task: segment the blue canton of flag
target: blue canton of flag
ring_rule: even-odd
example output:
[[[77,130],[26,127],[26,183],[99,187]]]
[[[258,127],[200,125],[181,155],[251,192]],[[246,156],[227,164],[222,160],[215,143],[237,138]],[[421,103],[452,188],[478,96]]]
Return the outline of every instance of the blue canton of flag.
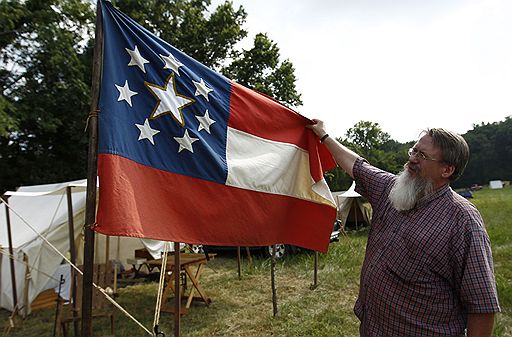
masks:
[[[154,35],[114,8],[111,3],[105,2],[103,9],[111,15],[104,15],[105,45],[110,46],[104,50],[104,62],[100,103],[100,111],[109,111],[109,114],[100,114],[99,152],[113,154],[128,158],[138,163],[159,169],[215,182],[224,183],[227,177],[226,154],[226,133],[229,109],[230,81],[202,65],[163,41],[155,39]],[[133,22],[129,29],[121,30],[120,22]]]

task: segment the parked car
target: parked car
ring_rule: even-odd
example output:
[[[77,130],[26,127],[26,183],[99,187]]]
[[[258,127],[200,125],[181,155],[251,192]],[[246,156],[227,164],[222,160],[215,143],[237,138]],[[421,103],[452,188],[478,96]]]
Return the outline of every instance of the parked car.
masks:
[[[236,250],[237,246],[218,246],[195,244],[187,244],[190,251],[194,253],[200,253],[221,251]],[[284,244],[276,244],[276,259],[281,259],[288,255],[294,254],[301,250],[301,248],[292,245]],[[262,254],[265,257],[270,258],[272,255],[272,245],[268,246],[264,246],[250,247],[251,251]],[[330,238],[330,242],[339,241],[340,230],[342,226],[341,225],[341,221],[337,220],[334,223]]]

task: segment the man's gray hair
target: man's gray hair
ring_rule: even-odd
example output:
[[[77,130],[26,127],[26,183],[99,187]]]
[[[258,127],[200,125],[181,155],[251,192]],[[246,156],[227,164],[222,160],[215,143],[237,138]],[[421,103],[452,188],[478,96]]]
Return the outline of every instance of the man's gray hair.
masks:
[[[450,181],[455,181],[461,176],[466,166],[469,159],[469,147],[464,138],[460,135],[442,128],[432,128],[424,131],[424,133],[432,137],[434,146],[440,149],[442,154],[442,161],[447,164],[454,166],[455,169],[453,173],[450,177]]]

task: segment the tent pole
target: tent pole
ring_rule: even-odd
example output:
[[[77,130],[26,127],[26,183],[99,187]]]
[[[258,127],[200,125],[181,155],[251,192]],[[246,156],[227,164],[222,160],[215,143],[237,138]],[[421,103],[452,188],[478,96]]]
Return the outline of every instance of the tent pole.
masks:
[[[107,265],[110,259],[110,236],[107,235],[106,237],[105,252],[105,264]]]
[[[73,214],[74,216],[72,200],[71,187],[67,185],[66,190],[67,201],[68,219],[68,226],[69,240],[70,260],[73,265],[76,265],[76,251],[75,242],[74,221]],[[71,289],[73,325],[74,332],[74,336],[79,336],[79,327],[77,303],[77,281],[76,277],[77,277],[75,269],[71,267]]]
[[[9,199],[5,198],[4,200],[5,204],[6,219],[7,229],[9,248],[9,253],[11,257],[10,259],[11,281],[12,285],[13,307],[13,312],[16,312],[18,308],[17,307],[18,305],[17,290],[15,273],[14,258],[14,253],[12,239],[12,235],[10,217],[10,211],[7,205]]]
[[[23,317],[24,318],[28,317],[30,306],[29,301],[28,299],[29,295],[30,277],[31,279],[30,270],[28,257],[24,252],[23,257],[23,261],[25,264],[25,276],[23,294],[24,309],[22,313]]]
[[[92,337],[92,290],[94,259],[94,232],[91,227],[95,224],[97,181],[97,172],[98,160],[97,156],[98,146],[98,107],[102,66],[103,44],[103,28],[102,23],[101,0],[97,0],[95,40],[93,63],[91,97],[90,112],[88,118],[89,145],[88,146],[88,162],[86,204],[86,215],[84,229],[84,269],[82,293],[82,337]]]

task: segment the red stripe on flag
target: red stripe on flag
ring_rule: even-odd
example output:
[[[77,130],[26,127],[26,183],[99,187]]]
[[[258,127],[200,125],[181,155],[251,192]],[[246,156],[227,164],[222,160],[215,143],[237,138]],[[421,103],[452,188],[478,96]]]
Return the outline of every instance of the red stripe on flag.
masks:
[[[230,117],[228,125],[233,128],[267,139],[282,142],[295,144],[307,150],[307,143],[305,134],[313,134],[310,130],[305,129],[305,125],[311,123],[308,119],[270,98],[264,95],[244,87],[235,82],[232,82],[232,91],[230,99]]]
[[[335,161],[324,145],[319,144],[318,139],[311,130],[305,128],[305,126],[312,123],[309,119],[284,106],[280,103],[262,94],[247,88],[235,82],[232,82],[232,91],[230,99],[230,118],[228,124],[231,127],[265,139],[294,144],[308,151],[310,155],[310,168],[312,177],[316,181],[321,180],[324,172],[336,166]]]
[[[245,190],[167,172],[147,167],[115,155],[99,154],[100,192],[96,231],[108,235],[142,237],[160,240],[217,245],[261,246],[277,243],[285,243],[320,251],[326,252],[336,211],[333,207],[289,197]]]

